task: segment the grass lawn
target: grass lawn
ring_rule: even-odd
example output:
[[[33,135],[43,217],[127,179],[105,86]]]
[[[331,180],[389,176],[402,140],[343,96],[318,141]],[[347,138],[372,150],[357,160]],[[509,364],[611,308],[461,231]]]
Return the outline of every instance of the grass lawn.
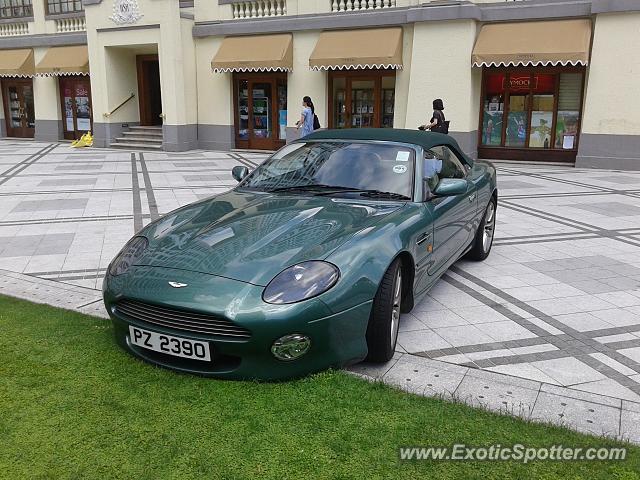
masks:
[[[461,405],[410,395],[379,384],[371,384],[341,372],[327,372],[293,382],[264,384],[213,380],[173,373],[142,363],[115,347],[109,321],[0,296],[0,478],[15,479],[49,478],[132,479],[242,479],[267,478],[290,479],[358,478],[507,479],[625,479],[640,478],[640,447],[631,447],[625,462],[536,462],[525,465],[514,462],[399,462],[397,447],[411,445],[489,444],[539,446],[558,444],[588,447],[620,444],[554,427],[532,424]]]

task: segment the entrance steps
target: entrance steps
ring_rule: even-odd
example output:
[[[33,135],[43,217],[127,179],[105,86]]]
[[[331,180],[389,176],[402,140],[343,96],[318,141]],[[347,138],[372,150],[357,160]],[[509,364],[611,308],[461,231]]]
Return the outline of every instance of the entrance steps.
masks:
[[[122,137],[117,137],[114,142],[112,142],[110,146],[114,148],[131,149],[139,149],[162,150],[163,146],[163,135],[161,126],[131,126],[128,131],[122,131]]]

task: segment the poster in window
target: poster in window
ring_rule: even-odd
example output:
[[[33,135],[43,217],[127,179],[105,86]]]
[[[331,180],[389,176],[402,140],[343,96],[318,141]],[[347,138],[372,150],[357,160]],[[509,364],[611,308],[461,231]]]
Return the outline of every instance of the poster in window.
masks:
[[[529,146],[533,148],[550,148],[551,144],[551,137],[553,117],[553,112],[549,111],[533,111],[531,115],[531,129],[529,141]]]
[[[286,140],[286,136],[287,116],[287,110],[285,109],[283,110],[279,110],[279,136],[280,140]]]
[[[482,144],[490,146],[499,146],[501,143],[501,139],[503,120],[503,111],[491,110],[490,105],[499,105],[496,103],[487,103],[483,114],[482,137]]]
[[[78,131],[87,131],[91,130],[90,109],[89,102],[89,98],[85,96],[81,97],[76,97],[76,105],[77,127]]]
[[[505,146],[524,146],[525,144],[527,132],[527,111],[510,111],[508,117],[507,122]]]
[[[64,96],[65,119],[65,126],[67,131],[71,132],[75,131],[75,128],[73,114],[73,109],[72,98],[69,96]]]
[[[579,117],[579,111],[558,111],[557,118],[555,147],[563,149],[575,149],[575,139],[578,133]]]

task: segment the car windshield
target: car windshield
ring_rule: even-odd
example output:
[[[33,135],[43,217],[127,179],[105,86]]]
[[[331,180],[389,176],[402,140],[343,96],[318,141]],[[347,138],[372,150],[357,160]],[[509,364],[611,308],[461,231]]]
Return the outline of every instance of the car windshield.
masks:
[[[268,159],[247,177],[240,187],[275,192],[300,192],[317,195],[354,196],[411,200],[413,191],[414,165],[415,160],[414,151],[410,148],[399,145],[361,142],[351,143],[326,141],[320,142],[294,143],[285,147]]]

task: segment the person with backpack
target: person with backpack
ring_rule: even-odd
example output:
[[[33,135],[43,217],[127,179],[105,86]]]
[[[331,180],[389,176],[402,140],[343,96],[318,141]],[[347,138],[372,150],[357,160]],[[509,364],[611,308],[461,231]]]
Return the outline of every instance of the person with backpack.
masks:
[[[307,136],[315,130],[320,128],[319,120],[315,114],[315,108],[311,99],[309,96],[305,96],[302,103],[303,107],[300,120],[296,123],[296,128],[298,129],[302,128],[301,138]]]
[[[418,128],[421,130],[430,130],[433,132],[448,134],[449,123],[445,118],[443,111],[444,107],[442,99],[434,99],[433,102],[433,114],[429,124],[423,125]]]

